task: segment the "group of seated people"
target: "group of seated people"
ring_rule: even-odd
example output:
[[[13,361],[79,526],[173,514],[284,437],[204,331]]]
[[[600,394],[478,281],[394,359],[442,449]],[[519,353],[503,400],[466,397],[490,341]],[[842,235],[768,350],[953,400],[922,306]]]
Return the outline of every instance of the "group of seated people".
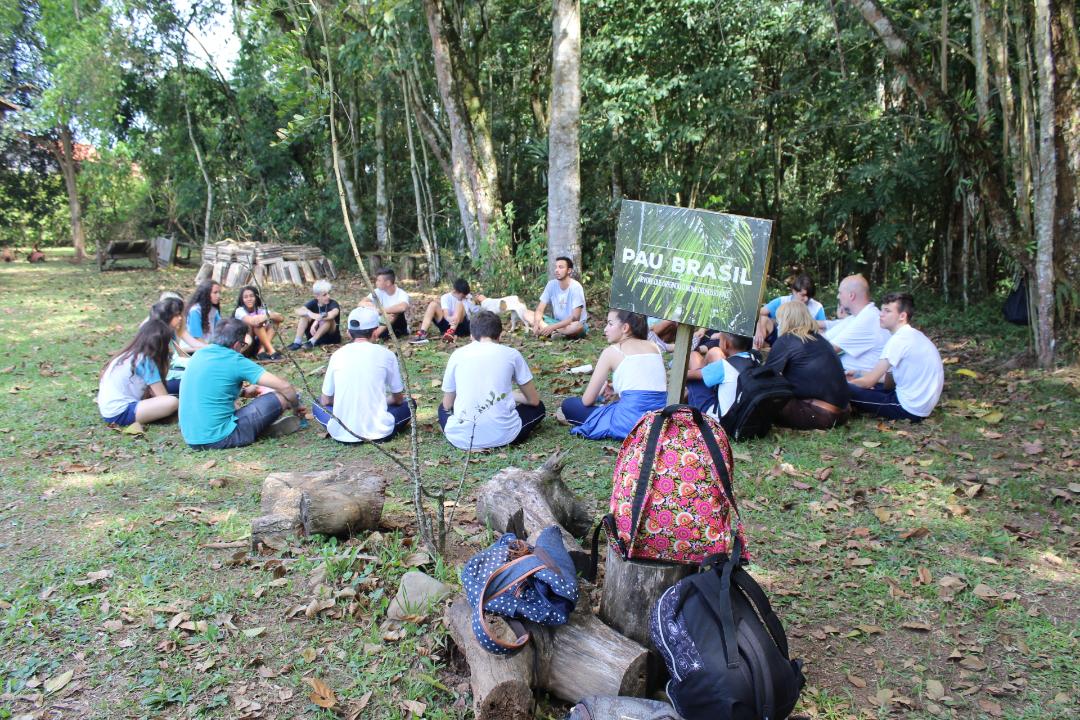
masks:
[[[922,421],[935,407],[943,385],[942,361],[932,342],[910,324],[915,304],[908,293],[886,294],[880,311],[871,300],[864,277],[853,274],[839,284],[837,321],[826,320],[809,277],[796,278],[792,293],[762,307],[755,337],[699,330],[687,373],[686,401],[720,419],[734,404],[739,374],[762,364],[787,378],[793,395],[775,421],[798,429],[826,429],[846,423],[852,408],[889,418]],[[183,439],[194,449],[242,447],[262,436],[280,436],[297,430],[302,424],[299,394],[292,385],[255,362],[281,359],[272,342],[284,318],[264,306],[257,287],[242,288],[232,318],[221,319],[221,284],[204,281],[186,302],[168,292],[153,307],[132,341],[103,368],[97,401],[104,421],[117,426],[153,422],[178,413]],[[436,411],[446,439],[460,449],[484,449],[520,442],[530,435],[547,413],[522,353],[499,342],[504,328],[499,315],[479,307],[486,298],[472,295],[468,282],[459,278],[448,293],[428,305],[413,342],[424,343],[433,325],[448,343],[468,334],[473,341],[450,354],[442,379],[443,398]],[[377,341],[388,336],[408,337],[409,294],[397,286],[392,269],[378,270],[375,291],[348,314],[344,327],[349,340],[331,355],[312,415],[334,440],[346,443],[387,440],[411,421],[415,407],[406,400],[397,355]],[[555,416],[579,437],[624,439],[644,413],[664,407],[668,395],[663,324],[621,309],[608,312],[603,332],[609,345],[601,352],[582,397],[565,398]],[[573,261],[559,257],[555,274],[526,323],[538,336],[582,337],[588,330],[584,291],[571,276]],[[331,297],[330,282],[315,282],[312,300],[294,311],[298,325],[290,351],[341,343],[341,305]],[[251,399],[237,410],[238,396]]]

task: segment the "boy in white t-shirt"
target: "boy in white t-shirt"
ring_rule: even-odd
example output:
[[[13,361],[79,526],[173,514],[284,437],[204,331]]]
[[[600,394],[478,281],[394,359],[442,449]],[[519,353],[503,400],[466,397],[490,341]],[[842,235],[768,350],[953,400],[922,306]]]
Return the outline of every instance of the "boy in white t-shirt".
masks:
[[[408,336],[408,326],[406,314],[410,301],[410,296],[402,289],[396,286],[396,275],[392,268],[384,267],[377,270],[375,276],[375,293],[367,296],[359,303],[363,307],[375,307],[374,299],[376,295],[390,320],[390,327],[396,337],[403,339]],[[379,340],[386,332],[386,326],[376,327],[371,340]]]
[[[588,331],[584,289],[580,283],[570,276],[573,268],[573,262],[569,257],[559,256],[555,263],[555,278],[547,283],[534,313],[532,328],[533,332],[541,336],[559,336],[569,339],[584,337]],[[551,316],[545,316],[544,312],[550,304]]]
[[[349,313],[347,329],[352,342],[341,347],[330,358],[321,391],[320,405],[313,405],[313,417],[325,426],[331,437],[340,442],[353,443],[363,440],[378,441],[388,439],[411,420],[410,408],[404,397],[404,387],[397,358],[389,349],[370,342],[371,335],[379,325],[379,314],[374,308],[360,307]]]
[[[439,301],[431,301],[428,305],[416,336],[409,342],[413,344],[422,344],[428,342],[428,329],[434,323],[438,330],[443,333],[442,338],[444,342],[453,342],[459,337],[470,335],[470,319],[479,309],[478,303],[483,302],[486,298],[478,294],[474,301],[469,283],[462,277],[454,281],[452,291],[442,295]]]
[[[450,357],[442,381],[444,396],[438,410],[438,419],[448,441],[457,448],[465,450],[497,447],[525,440],[545,416],[545,408],[534,385],[530,369],[519,351],[498,343],[503,328],[500,318],[492,312],[481,310],[471,320],[472,343],[456,350]],[[515,383],[521,392],[512,390]]]
[[[931,414],[942,393],[944,379],[943,364],[937,348],[924,334],[908,324],[914,312],[914,299],[909,293],[891,293],[885,296],[880,313],[880,325],[891,334],[876,365],[869,372],[848,371],[852,406],[864,412],[891,419],[907,419],[913,422],[920,422]]]

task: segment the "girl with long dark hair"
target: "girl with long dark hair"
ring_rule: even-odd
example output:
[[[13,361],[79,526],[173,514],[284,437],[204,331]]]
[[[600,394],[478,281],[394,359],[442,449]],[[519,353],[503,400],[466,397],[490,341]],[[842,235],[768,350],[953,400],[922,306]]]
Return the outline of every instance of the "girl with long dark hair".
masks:
[[[179,336],[195,350],[208,345],[213,334],[214,329],[221,320],[220,301],[221,293],[221,284],[208,280],[199,284],[188,300],[186,307],[186,330]]]
[[[165,385],[170,395],[179,395],[180,381],[190,355],[184,348],[179,340],[182,326],[184,305],[181,299],[170,296],[164,298],[152,306],[150,312],[150,318],[159,320],[169,326],[174,332],[173,338],[170,344],[170,359],[168,372],[165,378]]]
[[[644,413],[664,408],[666,401],[667,376],[661,353],[657,346],[648,339],[648,328],[645,316],[623,310],[610,310],[603,333],[610,344],[601,354],[583,396],[566,398],[556,416],[558,420],[574,426],[572,433],[590,439],[624,439]]]
[[[102,417],[106,423],[127,426],[135,422],[148,423],[167,417],[177,411],[178,399],[168,393],[163,381],[169,367],[170,347],[174,337],[174,328],[152,317],[140,327],[133,340],[105,365],[100,376],[97,403]]]
[[[282,322],[283,316],[266,308],[257,287],[252,286],[245,286],[240,291],[234,313],[234,317],[243,321],[248,327],[250,332],[258,342],[259,347],[258,360],[267,361],[277,361],[282,359],[282,355],[274,350],[272,342],[276,332],[277,325]]]

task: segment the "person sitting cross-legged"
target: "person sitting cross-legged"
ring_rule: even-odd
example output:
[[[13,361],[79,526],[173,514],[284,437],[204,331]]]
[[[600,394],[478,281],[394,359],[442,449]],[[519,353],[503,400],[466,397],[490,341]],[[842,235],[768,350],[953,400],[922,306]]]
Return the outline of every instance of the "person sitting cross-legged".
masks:
[[[479,310],[478,303],[486,299],[481,295],[477,295],[475,301],[470,293],[471,289],[468,281],[463,278],[459,278],[454,281],[452,291],[442,295],[439,301],[431,301],[427,307],[419,329],[416,335],[409,343],[422,344],[428,342],[428,330],[433,323],[443,335],[444,342],[452,342],[459,337],[466,337],[470,335],[470,317]]]
[[[805,305],[813,318],[819,322],[825,322],[826,318],[822,304],[814,299],[815,287],[813,280],[807,274],[800,274],[791,283],[792,294],[775,298],[765,305],[761,307],[753,343],[753,348],[758,349],[772,345],[778,336],[777,310],[785,304],[792,301],[799,301]]]
[[[545,408],[534,385],[532,373],[520,352],[499,343],[503,324],[496,314],[483,310],[476,313],[470,322],[472,342],[451,353],[442,381],[443,400],[438,409],[438,419],[448,441],[456,447],[465,450],[497,447],[525,440],[545,416]],[[513,391],[513,384],[517,385],[520,392]]]
[[[825,430],[844,424],[850,415],[849,392],[844,370],[837,355],[828,341],[818,333],[818,324],[806,306],[796,301],[780,305],[776,314],[779,333],[765,362],[765,367],[775,370],[789,382],[794,396],[780,411],[776,419],[778,424],[797,429],[810,430],[814,429]]]
[[[185,308],[186,318],[183,329],[179,333],[180,339],[193,351],[207,346],[212,340],[212,332],[222,318],[220,310],[221,284],[208,280],[199,284],[188,300]]]
[[[248,285],[242,288],[239,294],[236,307],[234,311],[234,317],[245,322],[258,342],[258,351],[257,360],[268,361],[277,361],[282,359],[282,355],[273,348],[273,341],[278,327],[284,319],[281,314],[270,310],[264,305],[258,287]]]
[[[914,312],[914,299],[909,293],[890,293],[883,298],[880,313],[880,325],[891,334],[885,345],[878,363],[868,372],[848,371],[851,405],[863,412],[891,419],[905,419],[919,423],[931,414],[942,393],[944,381],[943,364],[937,347],[924,334],[909,324]]]
[[[386,440],[406,426],[412,417],[409,404],[405,402],[404,387],[397,358],[389,349],[370,342],[371,335],[379,325],[379,315],[374,308],[361,307],[353,310],[348,317],[347,331],[353,341],[334,352],[329,361],[322,386],[320,403],[323,407],[313,406],[313,415],[336,441],[347,443]]]
[[[646,316],[623,310],[610,310],[603,334],[610,344],[600,354],[583,396],[566,398],[560,409],[561,419],[573,426],[572,434],[591,439],[624,439],[645,412],[662,409],[666,403],[667,375],[661,351],[649,339]],[[613,380],[608,382],[609,372]]]
[[[294,340],[287,349],[292,352],[302,349],[309,350],[318,345],[338,344],[342,341],[338,323],[341,311],[339,303],[330,296],[332,289],[331,283],[323,278],[313,283],[312,290],[313,298],[294,311],[299,321]]]
[[[587,316],[585,295],[582,285],[570,276],[574,262],[568,257],[561,256],[556,259],[554,270],[554,278],[547,283],[533,316],[532,330],[539,336],[558,336],[568,339],[584,337],[587,332]],[[550,303],[552,316],[545,316],[544,312]]]
[[[686,383],[687,403],[719,419],[723,417],[735,402],[739,374],[760,364],[759,356],[752,349],[753,338],[721,331],[716,339],[717,345],[708,349],[704,356],[698,352],[690,353]]]
[[[179,406],[179,424],[184,441],[195,450],[236,448],[252,444],[260,436],[275,437],[294,432],[299,428],[300,420],[295,414],[278,420],[285,409],[299,410],[299,398],[293,386],[242,355],[247,343],[248,327],[242,320],[228,319],[219,323],[214,332],[214,342],[193,355],[184,373]],[[235,402],[240,394],[254,399],[239,410],[235,409]],[[251,385],[240,391],[245,381]]]
[[[835,321],[822,321],[817,324],[825,330],[824,336],[831,343],[838,354],[845,371],[868,372],[876,365],[890,334],[880,326],[878,309],[871,300],[868,281],[860,274],[844,277],[838,288],[838,317],[843,317]]]
[[[126,427],[136,422],[144,424],[165,418],[177,411],[177,399],[168,393],[163,380],[169,366],[170,348],[174,335],[173,328],[157,319],[151,318],[140,326],[133,340],[113,359],[107,363],[100,376],[97,403],[103,420],[112,425]]]
[[[386,266],[377,270],[375,274],[375,292],[362,299],[359,306],[377,308],[375,301],[376,297],[390,320],[390,328],[396,337],[402,339],[406,338],[409,332],[406,314],[411,300],[407,292],[396,285],[396,275],[393,269]],[[386,334],[386,326],[377,327],[372,336],[372,340],[379,340]]]

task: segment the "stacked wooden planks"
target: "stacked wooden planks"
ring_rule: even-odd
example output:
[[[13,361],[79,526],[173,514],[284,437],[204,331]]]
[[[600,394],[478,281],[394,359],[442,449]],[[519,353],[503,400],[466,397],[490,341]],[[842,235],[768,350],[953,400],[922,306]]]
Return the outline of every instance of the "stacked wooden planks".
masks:
[[[284,283],[307,285],[321,278],[333,279],[336,275],[330,260],[324,257],[321,250],[316,247],[301,245],[287,245],[226,240],[204,246],[202,250],[202,265],[196,277],[196,282],[210,279],[227,287],[232,288],[254,283],[258,285]]]

